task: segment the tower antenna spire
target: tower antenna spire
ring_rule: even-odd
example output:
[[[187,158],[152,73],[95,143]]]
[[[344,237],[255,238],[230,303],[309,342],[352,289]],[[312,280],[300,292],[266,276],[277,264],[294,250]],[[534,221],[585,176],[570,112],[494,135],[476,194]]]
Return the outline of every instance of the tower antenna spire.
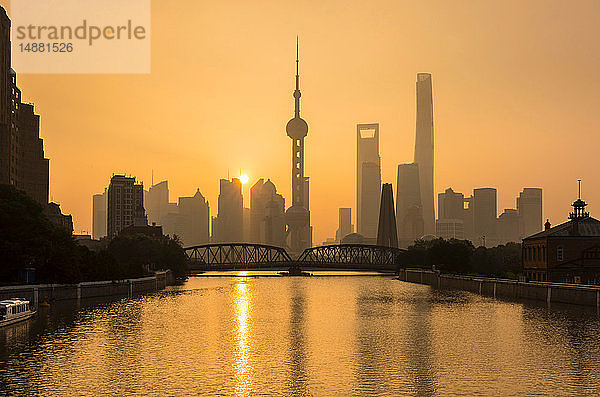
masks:
[[[578,198],[581,199],[581,179],[578,179]]]
[[[299,90],[299,39],[297,35],[296,58],[296,90]]]

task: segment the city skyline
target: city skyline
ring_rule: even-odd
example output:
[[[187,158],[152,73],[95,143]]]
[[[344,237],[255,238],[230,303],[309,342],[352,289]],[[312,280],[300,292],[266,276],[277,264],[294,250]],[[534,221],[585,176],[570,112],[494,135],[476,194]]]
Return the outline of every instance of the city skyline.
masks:
[[[303,113],[311,124],[311,134],[307,137],[306,174],[311,176],[311,218],[317,243],[334,234],[337,227],[337,208],[354,205],[354,131],[356,123],[377,122],[381,125],[382,182],[394,183],[397,164],[411,162],[414,148],[414,78],[418,72],[430,72],[434,80],[436,143],[435,195],[449,187],[465,193],[475,187],[498,187],[498,209],[514,207],[514,198],[525,185],[544,188],[544,216],[554,224],[564,220],[564,209],[576,190],[575,179],[584,179],[583,195],[592,207],[600,193],[594,184],[591,148],[583,147],[577,156],[564,153],[574,134],[584,140],[600,127],[592,115],[597,104],[597,82],[572,76],[590,74],[598,65],[585,49],[586,45],[571,47],[573,34],[583,44],[598,31],[587,12],[576,10],[578,26],[570,19],[550,29],[542,24],[560,9],[555,4],[537,8],[535,3],[524,5],[523,15],[509,17],[526,39],[514,32],[496,36],[491,28],[509,20],[508,6],[497,5],[492,27],[481,26],[481,38],[469,38],[459,22],[475,24],[462,7],[435,6],[432,12],[442,18],[438,22],[451,33],[445,48],[426,36],[427,50],[408,46],[402,57],[390,50],[407,44],[401,33],[422,32],[413,20],[401,28],[386,23],[361,37],[350,31],[353,47],[343,43],[328,54],[329,43],[356,21],[362,9],[353,5],[323,42],[319,42],[319,28],[305,22],[312,11],[317,21],[331,20],[326,10],[301,7],[299,19],[273,38],[265,38],[265,29],[244,38],[244,43],[257,43],[247,49],[234,45],[224,28],[236,33],[235,18],[218,31],[217,42],[226,44],[220,52],[209,46],[205,52],[227,62],[226,71],[216,71],[206,57],[194,56],[189,64],[181,65],[184,77],[171,75],[167,86],[153,77],[166,71],[168,55],[178,59],[176,49],[168,49],[165,30],[172,27],[165,17],[177,11],[158,3],[155,8],[152,75],[74,76],[18,74],[24,102],[33,102],[41,119],[41,134],[50,163],[50,199],[60,203],[63,212],[73,214],[76,231],[91,231],[92,194],[102,191],[111,173],[133,174],[147,186],[153,169],[157,179],[169,179],[175,196],[191,195],[199,187],[210,203],[217,203],[218,179],[241,168],[251,177],[250,185],[260,177],[272,179],[289,203],[289,140],[280,133],[289,117],[289,79],[293,72],[293,39],[299,33],[303,42]],[[189,89],[173,109],[174,128],[158,120],[158,100],[182,85]],[[215,104],[237,113],[236,121],[209,106],[197,93],[208,91]],[[560,169],[549,172],[538,165],[555,156],[567,156]],[[125,154],[125,147],[112,147],[117,136],[125,143],[139,143],[139,153]],[[478,5],[468,8],[473,15],[490,18],[490,6]],[[408,14],[419,15],[419,5],[389,5]],[[377,43],[375,34],[389,34],[401,39],[392,43]],[[131,93],[117,102],[107,101],[119,89]],[[190,73],[200,65],[213,81]],[[247,105],[246,95],[260,96],[263,100]],[[561,51],[570,54],[560,63],[552,62]],[[275,150],[262,149],[258,143],[266,139]],[[227,6],[214,6],[217,13],[232,12]],[[362,51],[363,56],[349,63],[347,57]],[[571,32],[570,41],[560,39],[565,30]],[[521,61],[518,68],[507,61],[516,57]],[[78,191],[72,189],[74,179],[81,180]],[[280,5],[269,14],[283,12],[286,6]],[[145,92],[156,85],[156,92],[145,97]],[[336,154],[322,149],[337,145]],[[482,53],[487,56],[476,59],[470,53]],[[214,144],[216,137],[223,138],[222,146]],[[377,18],[382,9],[366,18]],[[473,150],[472,142],[479,142],[478,150]],[[323,198],[337,195],[326,204]],[[527,53],[533,47],[536,57]]]

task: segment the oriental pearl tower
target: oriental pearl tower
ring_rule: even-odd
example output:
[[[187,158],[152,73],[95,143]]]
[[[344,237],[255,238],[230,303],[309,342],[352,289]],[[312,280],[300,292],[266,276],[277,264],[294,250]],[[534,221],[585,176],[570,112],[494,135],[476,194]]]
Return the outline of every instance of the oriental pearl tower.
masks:
[[[297,38],[296,75],[296,85],[293,95],[295,103],[294,117],[286,124],[286,133],[291,138],[292,142],[292,206],[287,209],[285,216],[287,227],[287,242],[289,251],[296,255],[300,254],[305,249],[310,247],[312,243],[310,221],[308,186],[309,180],[304,174],[304,139],[307,135],[308,131],[308,126],[305,120],[300,117],[300,101],[301,93],[299,87],[299,77],[298,40]]]

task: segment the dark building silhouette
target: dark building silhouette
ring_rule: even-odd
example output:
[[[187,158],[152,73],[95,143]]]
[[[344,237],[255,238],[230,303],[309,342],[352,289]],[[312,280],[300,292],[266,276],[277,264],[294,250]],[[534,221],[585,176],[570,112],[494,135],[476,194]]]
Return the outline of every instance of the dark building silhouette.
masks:
[[[209,203],[201,193],[198,188],[193,197],[179,197],[177,208],[177,228],[179,233],[175,233],[180,237],[183,246],[190,246],[204,244],[209,242],[209,230],[210,208]]]
[[[419,176],[424,227],[424,234],[435,234],[434,190],[433,192],[434,167],[434,144],[433,111],[432,82],[431,74],[427,73],[420,73],[417,75],[416,90],[417,111],[416,118],[416,134],[414,162],[419,165]]]
[[[586,203],[579,197],[572,205],[574,210],[569,216],[569,221],[553,227],[547,222],[544,231],[535,234],[523,239],[522,250],[523,272],[528,280],[591,284],[600,284],[600,221],[589,216],[589,213],[585,211]]]
[[[419,171],[418,164],[412,164],[401,164],[398,166],[397,183],[397,198],[396,207],[397,229],[400,247],[406,248],[418,239],[424,236],[424,225],[421,200],[421,195]]]
[[[338,228],[336,232],[335,242],[341,242],[344,237],[350,234],[354,233],[354,226],[352,222],[351,208],[339,208],[338,221]]]
[[[51,222],[67,231],[72,234],[74,229],[73,224],[72,216],[68,215],[62,214],[59,204],[51,202],[52,203],[47,203],[44,209],[45,214]]]
[[[291,252],[296,255],[312,245],[312,229],[310,223],[309,190],[309,180],[304,174],[304,139],[308,133],[308,126],[305,120],[300,117],[300,101],[301,93],[299,87],[299,65],[298,42],[297,43],[296,72],[296,85],[293,95],[295,104],[294,113],[294,117],[286,124],[286,132],[292,141],[292,205],[287,210],[285,216],[287,227],[287,233],[289,240],[287,244]]]
[[[92,210],[92,239],[97,240],[107,236],[107,216],[108,196],[108,192],[106,188],[103,194],[97,194],[93,195]]]
[[[381,246],[398,247],[398,237],[396,225],[396,220],[394,208],[393,191],[391,184],[386,183],[382,185],[381,202],[378,224],[377,245]]]
[[[516,242],[520,240],[520,230],[521,220],[519,215],[519,211],[515,209],[505,209],[504,211],[498,218],[497,224],[498,244],[505,244],[509,242]]]
[[[254,184],[250,190],[250,241],[252,242],[278,246],[284,246],[285,242],[285,200],[282,195],[278,194],[275,185],[269,179],[265,182],[262,177]]]
[[[23,103],[21,99],[21,92],[17,85],[16,74],[11,67],[11,53],[10,30],[11,22],[4,9],[0,6],[0,183],[12,185],[19,189],[24,191],[31,197],[44,206],[48,203],[49,181],[49,160],[44,158],[43,141],[39,136],[40,124],[39,115],[35,114],[34,105]]]
[[[218,199],[218,212],[217,217],[213,218],[213,242],[227,242],[232,243],[241,242],[243,238],[243,207],[242,184],[239,178],[232,178],[231,181],[224,179],[220,179],[220,193]]]
[[[168,181],[165,180],[151,186],[144,194],[144,201],[149,223],[154,223],[163,224],[163,219],[169,212],[169,192]]]
[[[123,175],[112,176],[108,190],[108,206],[107,229],[107,237],[112,238],[118,235],[121,230],[128,226],[132,225],[136,216],[143,212],[145,217],[143,198],[143,185],[136,183],[135,177],[127,177]]]
[[[357,124],[357,197],[356,216],[357,232],[362,235],[368,238],[374,238],[377,234],[377,226],[380,203],[381,181],[381,174],[379,150],[379,124],[374,123],[370,124]]]
[[[459,239],[461,240],[465,238],[464,221],[465,221],[464,196],[462,193],[455,193],[450,187],[443,193],[438,194],[438,218],[436,222],[436,236],[446,239]]]
[[[522,192],[520,193],[516,203],[518,212],[520,219],[520,237],[526,237],[542,230],[542,188],[524,188]]]
[[[479,188],[474,190],[472,202],[473,220],[473,232],[472,241],[477,245],[480,241],[483,246],[494,246],[494,243],[497,238],[497,190],[494,188]]]

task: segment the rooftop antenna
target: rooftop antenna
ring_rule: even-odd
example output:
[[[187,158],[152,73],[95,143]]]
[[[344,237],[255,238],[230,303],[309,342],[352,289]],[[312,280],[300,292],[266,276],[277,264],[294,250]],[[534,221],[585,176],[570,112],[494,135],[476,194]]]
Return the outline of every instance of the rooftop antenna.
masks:
[[[578,179],[578,199],[581,199],[581,179]]]
[[[153,180],[153,168],[151,171],[151,186],[153,186],[154,185]]]

